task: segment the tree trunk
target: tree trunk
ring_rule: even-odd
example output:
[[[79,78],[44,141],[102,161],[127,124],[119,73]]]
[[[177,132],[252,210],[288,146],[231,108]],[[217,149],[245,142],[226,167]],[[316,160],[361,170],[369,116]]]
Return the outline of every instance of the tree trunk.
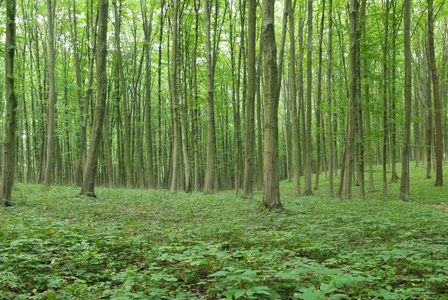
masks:
[[[322,46],[323,34],[325,10],[325,0],[322,0],[322,11],[321,26],[319,34],[319,53],[318,60],[319,58],[318,75],[318,80],[317,95],[315,112],[316,120],[316,160],[315,181],[314,190],[319,190],[319,178],[321,166],[321,141],[320,137],[321,127],[321,113],[320,108],[321,104],[322,90]]]
[[[358,165],[358,173],[359,195],[360,199],[365,197],[365,187],[364,164],[364,149],[363,108],[361,88],[361,66],[360,62],[361,58],[360,52],[360,48],[361,32],[363,32],[365,25],[365,20],[366,0],[363,0],[361,4],[360,13],[360,21],[358,20],[359,25],[357,29],[357,38],[356,43],[357,53],[356,51],[357,59],[357,70],[356,81],[357,89],[356,87],[357,97],[357,135],[358,133],[357,142],[357,151],[358,157],[357,161]]]
[[[435,127],[436,131],[435,144],[435,152],[436,175],[435,186],[443,186],[443,176],[442,163],[443,165],[442,148],[443,148],[442,143],[443,138],[442,134],[441,113],[441,109],[439,91],[439,84],[435,58],[434,35],[433,5],[433,0],[427,0],[428,6],[428,21],[429,55],[429,59],[430,63],[433,86],[433,91],[435,114]]]
[[[163,0],[161,2],[160,23],[159,40],[158,74],[158,132],[157,167],[157,189],[162,189],[163,185],[162,178],[162,167],[163,169],[162,160],[162,124],[161,120],[162,112],[162,75],[161,77],[162,71],[162,52],[163,36],[164,28],[163,30],[164,16],[164,11],[165,1]]]
[[[214,164],[215,161],[214,156],[214,143],[213,145],[215,131],[214,108],[214,72],[211,49],[212,48],[211,41],[210,24],[210,20],[209,5],[207,0],[204,0],[204,18],[206,33],[206,48],[207,70],[207,142],[206,153],[207,151],[206,168],[204,182],[203,193],[212,193],[213,188]]]
[[[312,195],[312,184],[311,180],[312,172],[312,156],[311,133],[311,125],[312,121],[311,118],[312,106],[311,108],[312,100],[312,53],[313,19],[313,0],[308,0],[308,29],[307,52],[307,90],[306,113],[306,122],[305,145],[305,150],[306,155],[305,164],[305,177],[304,175],[305,182],[304,195]]]
[[[328,193],[329,197],[334,197],[333,184],[333,171],[334,166],[333,157],[334,159],[333,150],[333,143],[332,120],[332,49],[332,28],[333,20],[332,11],[333,7],[332,0],[329,0],[328,23],[328,48],[327,71],[327,104],[328,108],[327,115],[327,129],[328,151],[328,184],[329,188]]]
[[[48,53],[49,59],[49,68],[48,72],[49,78],[49,104],[48,108],[47,129],[47,152],[45,169],[44,182],[45,186],[50,186],[51,182],[52,167],[52,163],[54,140],[54,134],[55,124],[54,118],[56,101],[55,78],[55,56],[54,51],[54,19],[56,3],[56,0],[47,0],[48,27],[49,49]]]
[[[279,162],[278,158],[278,95],[279,97],[277,82],[278,84],[277,54],[274,21],[275,12],[274,8],[275,4],[275,0],[265,0],[262,4],[262,32],[265,73],[265,85],[264,90],[265,94],[264,117],[264,182],[263,205],[269,209],[276,208],[283,208],[280,199],[278,169]]]
[[[173,172],[171,186],[171,194],[177,194],[177,188],[179,173],[179,142],[178,135],[179,131],[178,120],[178,89],[177,66],[177,53],[178,31],[178,15],[179,5],[178,0],[173,0],[172,19],[172,29],[173,33],[172,40],[172,63],[171,65],[172,69],[171,74],[172,78],[171,83],[171,97],[172,101],[173,123],[173,155],[172,168]]]
[[[357,68],[357,35],[358,13],[358,0],[350,0],[350,52],[349,56],[350,60],[349,75],[349,106],[347,120],[346,145],[345,151],[342,159],[341,168],[340,182],[338,187],[337,196],[342,199],[349,200],[351,199],[352,178],[355,142],[355,126],[357,86],[356,82]]]
[[[389,0],[386,0],[386,11],[385,30],[383,52],[383,114],[383,129],[382,148],[383,186],[383,198],[387,197],[387,151],[388,129],[388,120],[387,116],[388,106],[387,107],[388,101],[388,65],[388,34],[389,36],[388,27],[389,17],[388,17],[390,9],[390,4]]]
[[[256,96],[257,100],[257,141],[258,163],[257,189],[262,191],[263,187],[263,156],[262,133],[262,129],[261,106],[261,79],[262,57],[262,39],[260,36],[260,42],[258,59],[257,82],[257,92]]]
[[[145,58],[146,77],[145,84],[145,133],[146,145],[147,167],[147,182],[148,188],[152,189],[154,187],[153,160],[153,148],[152,137],[151,114],[151,58],[150,60],[151,49],[150,47],[152,31],[153,9],[151,10],[149,22],[147,18],[146,7],[146,0],[144,4],[142,0],[140,1],[142,14],[144,35],[145,35],[145,46],[144,44]]]
[[[83,162],[85,162],[85,158],[87,138],[87,128],[89,105],[92,97],[93,87],[92,89],[93,81],[93,72],[94,64],[96,49],[96,35],[98,19],[98,13],[93,31],[93,41],[90,55],[89,64],[89,71],[87,89],[86,93],[85,100],[82,110],[81,129],[81,134],[79,148],[76,165],[74,179],[76,185],[81,187],[83,180],[82,176],[83,174]]]
[[[12,190],[14,185],[14,172],[15,163],[16,128],[17,121],[16,116],[17,100],[15,92],[14,59],[16,48],[16,24],[15,20],[16,14],[16,0],[6,0],[6,24],[5,55],[5,81],[6,103],[5,133],[3,151],[2,179],[0,195],[2,201],[5,206],[13,206],[11,199]]]
[[[216,157],[215,125],[214,106],[215,67],[217,60],[217,53],[219,48],[220,35],[222,30],[222,26],[218,29],[219,1],[215,1],[215,7],[214,16],[215,16],[213,32],[214,32],[213,41],[213,46],[212,44],[210,26],[210,8],[207,0],[204,0],[204,18],[206,34],[206,48],[207,70],[207,149],[207,156],[205,176],[204,181],[203,192],[207,194],[212,193],[213,189],[216,184],[214,180],[217,175],[215,171]],[[226,1],[226,6],[224,11],[223,20],[225,19],[225,15],[228,3]]]
[[[117,49],[117,60],[119,73],[121,81],[122,97],[123,103],[122,107],[124,120],[124,157],[125,161],[126,181],[126,187],[131,188],[133,183],[132,166],[131,158],[130,153],[130,124],[128,110],[128,95],[126,85],[126,79],[124,75],[122,56],[121,49],[120,35],[121,27],[121,19],[120,21],[121,13],[121,0],[120,3],[120,13],[118,9],[117,1],[113,1],[115,16],[115,40]]]
[[[255,53],[256,43],[255,39],[256,25],[256,0],[248,0],[248,37],[247,41],[248,77],[248,81],[246,97],[246,126],[245,137],[246,151],[244,175],[243,188],[243,197],[251,197],[253,185],[255,153],[254,151],[255,141],[255,131],[254,127],[255,117],[255,97],[256,87],[255,62],[256,58]]]
[[[398,175],[396,169],[396,153],[397,151],[396,146],[397,142],[396,117],[396,103],[397,99],[396,92],[396,39],[398,28],[397,29],[396,7],[396,3],[393,3],[393,9],[392,32],[392,68],[391,72],[392,78],[391,82],[392,84],[392,89],[391,93],[392,97],[391,106],[390,113],[391,111],[391,123],[390,127],[391,133],[391,144],[390,148],[391,152],[391,161],[392,165],[391,182],[395,183],[398,179]]]
[[[198,113],[198,95],[197,72],[197,53],[198,41],[199,19],[199,14],[200,0],[194,0],[195,18],[195,39],[193,51],[193,75],[194,97],[193,124],[193,130],[194,166],[194,190],[197,191],[199,190],[199,176],[200,172],[199,167],[199,148],[198,144],[199,136]],[[233,58],[232,60],[232,69],[233,67]],[[232,77],[234,73],[232,70]],[[231,41],[233,39],[230,37]],[[233,56],[233,50],[232,53]]]
[[[294,182],[294,196],[299,197],[301,193],[300,182],[300,159],[299,138],[300,140],[299,131],[299,124],[296,94],[297,96],[296,87],[296,83],[295,68],[296,64],[295,51],[295,30],[294,13],[296,2],[294,0],[294,7],[291,3],[291,0],[289,0],[287,5],[289,10],[289,21],[290,57],[290,85],[292,122],[292,151]]]
[[[107,94],[107,34],[108,12],[108,0],[99,0],[99,13],[98,31],[97,44],[97,99],[95,109],[89,150],[87,158],[85,170],[83,178],[83,184],[81,194],[91,197],[96,197],[94,190],[95,186],[95,180],[97,172],[98,157],[101,144],[101,135],[106,104]]]
[[[429,179],[431,178],[432,161],[432,144],[433,146],[432,140],[433,124],[432,120],[433,112],[432,108],[431,89],[431,83],[429,79],[430,65],[430,60],[428,56],[428,51],[426,51],[426,62],[425,66],[426,68],[423,74],[425,90],[424,92],[426,100],[425,115],[426,115],[425,126],[425,132],[426,154],[426,178]]]
[[[403,139],[402,158],[402,168],[400,188],[400,200],[406,200],[410,192],[409,175],[410,177],[409,168],[409,146],[410,142],[411,120],[412,98],[412,64],[411,66],[412,59],[410,35],[411,19],[411,0],[405,0],[404,5],[404,40],[405,62],[405,119]]]

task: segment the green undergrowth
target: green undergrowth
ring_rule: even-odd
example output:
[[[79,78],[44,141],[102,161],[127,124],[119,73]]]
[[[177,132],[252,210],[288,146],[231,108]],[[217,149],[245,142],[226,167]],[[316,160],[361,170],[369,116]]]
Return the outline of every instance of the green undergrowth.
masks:
[[[409,202],[397,201],[399,182],[390,184],[390,198],[382,199],[382,192],[369,193],[366,198],[343,201],[325,196],[327,183],[323,173],[321,189],[312,196],[293,199],[292,182],[281,182],[283,212],[271,212],[259,209],[262,193],[255,190],[253,198],[245,199],[234,196],[233,192],[223,192],[213,195],[197,193],[172,195],[168,191],[115,189],[97,188],[97,199],[76,196],[80,188],[53,187],[49,190],[41,186],[17,184],[13,196],[16,207],[0,209],[0,299],[448,299],[448,212],[433,205],[444,201],[447,194],[447,188],[433,188],[434,181],[416,177],[411,181],[412,196]],[[413,172],[417,175],[424,172],[419,168]]]

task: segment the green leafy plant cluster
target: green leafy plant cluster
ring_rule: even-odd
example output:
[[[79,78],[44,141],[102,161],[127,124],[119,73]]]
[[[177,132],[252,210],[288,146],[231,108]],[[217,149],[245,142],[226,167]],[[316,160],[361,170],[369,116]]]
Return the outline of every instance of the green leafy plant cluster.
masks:
[[[65,187],[53,187],[50,191],[35,185],[17,185],[13,195],[17,205],[12,208],[1,208],[0,231],[0,299],[448,299],[448,212],[422,201],[401,202],[390,199],[356,199],[348,202],[317,195],[295,199],[288,195],[292,194],[292,183],[282,182],[284,212],[260,211],[261,192],[256,191],[252,199],[236,198],[231,191],[212,195],[204,195],[199,193],[172,195],[165,191],[110,189],[98,189],[99,198],[95,200],[76,196],[78,189]],[[426,190],[436,198],[443,194],[442,188]]]

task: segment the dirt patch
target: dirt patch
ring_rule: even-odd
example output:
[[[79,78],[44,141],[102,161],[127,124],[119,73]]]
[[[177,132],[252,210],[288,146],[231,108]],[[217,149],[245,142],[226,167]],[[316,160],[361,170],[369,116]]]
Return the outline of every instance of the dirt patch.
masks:
[[[448,211],[448,202],[442,202],[441,203],[434,205],[436,208],[442,209]]]

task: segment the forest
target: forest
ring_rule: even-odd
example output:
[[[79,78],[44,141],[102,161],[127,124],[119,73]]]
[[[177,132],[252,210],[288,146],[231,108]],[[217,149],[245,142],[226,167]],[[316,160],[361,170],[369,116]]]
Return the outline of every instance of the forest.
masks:
[[[0,210],[0,299],[446,299],[448,292],[448,189],[442,179],[448,175],[448,47],[448,7],[444,0],[349,0],[15,0],[0,0],[0,165],[1,169]]]
[[[435,185],[443,185],[442,165],[448,154],[447,105],[447,11],[443,1],[417,1],[412,8],[397,0],[341,2],[323,1],[242,1],[114,1],[105,3],[92,1],[24,1],[5,1],[1,7],[3,20],[14,17],[15,42],[2,38],[4,72],[0,83],[3,138],[8,135],[6,125],[15,128],[15,135],[3,139],[2,167],[15,160],[9,172],[18,182],[51,185],[76,185],[82,187],[82,193],[94,194],[95,182],[99,186],[180,190],[209,193],[232,189],[249,198],[255,189],[265,189],[267,206],[281,205],[278,188],[279,179],[294,180],[295,196],[308,195],[319,189],[321,175],[329,176],[331,188],[328,195],[350,199],[352,184],[360,185],[359,196],[381,187],[386,198],[388,183],[400,180],[403,187],[400,197],[405,199],[412,188],[408,183],[410,161],[427,166],[427,178],[435,177]],[[14,76],[15,122],[12,126],[8,103],[8,76]],[[380,182],[373,182],[372,167],[381,164],[384,176]],[[7,53],[14,56],[14,72],[8,75]],[[4,20],[0,28],[4,37],[9,31]],[[400,175],[396,165],[401,163],[405,167]],[[340,183],[333,181],[333,175],[340,175]],[[102,20],[100,3],[105,6]],[[299,185],[303,175],[304,187]]]

